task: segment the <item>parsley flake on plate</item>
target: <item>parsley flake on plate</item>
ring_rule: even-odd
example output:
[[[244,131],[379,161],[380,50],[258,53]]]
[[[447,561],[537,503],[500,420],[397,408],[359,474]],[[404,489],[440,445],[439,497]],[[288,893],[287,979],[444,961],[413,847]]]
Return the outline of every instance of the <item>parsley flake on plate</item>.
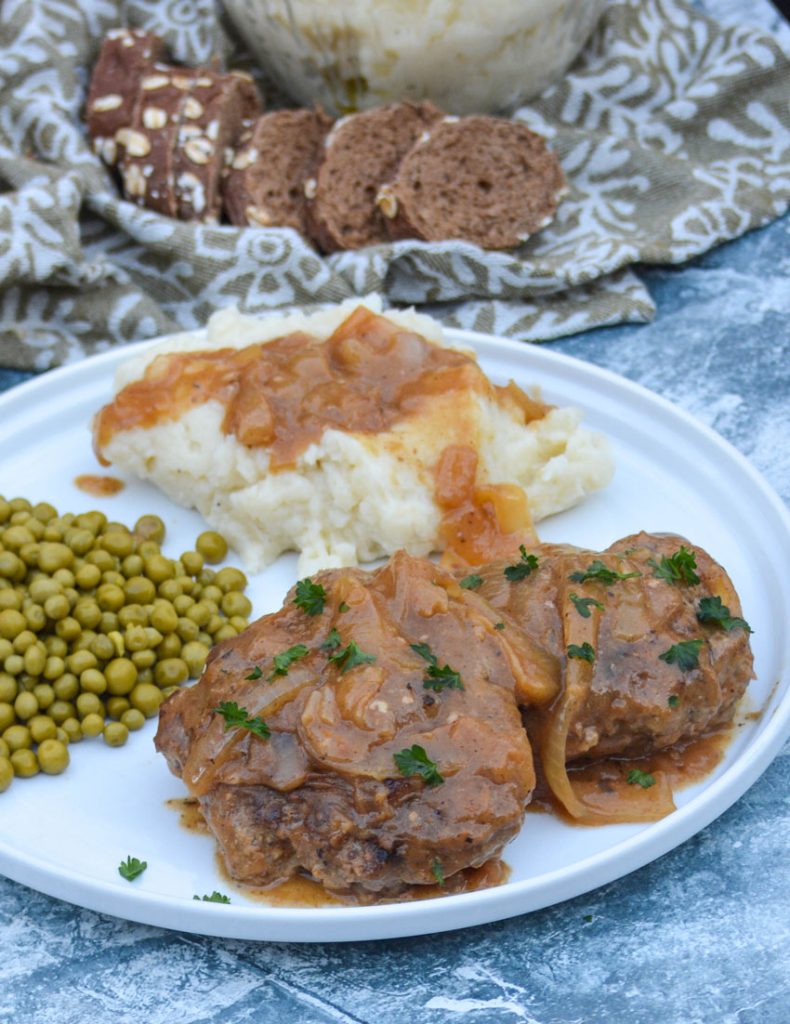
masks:
[[[271,730],[262,718],[250,716],[246,708],[238,706],[236,702],[223,701],[212,711],[224,718],[225,726],[225,731],[235,728],[245,729],[262,739],[269,739]]]
[[[630,573],[621,573],[606,566],[599,558],[592,561],[585,571],[574,571],[569,576],[570,581],[580,583],[591,581],[599,582],[608,585],[620,580],[625,580],[631,578],[639,577],[643,574],[637,571]]]
[[[483,578],[481,576],[474,574],[469,574],[460,581],[460,588],[474,590],[480,587],[483,582]]]
[[[351,641],[347,646],[341,649],[334,650],[329,656],[329,660],[337,664],[342,674],[359,665],[373,663],[377,660],[375,655],[369,653],[363,652],[355,641]]]
[[[433,860],[431,867],[431,871],[438,885],[442,887],[445,885],[445,877],[442,865],[440,860],[437,858]]]
[[[719,596],[702,598],[699,602],[697,613],[697,621],[717,625],[729,632],[734,629],[741,628],[751,634],[752,631],[748,623],[743,618],[731,615],[728,607],[724,605]]]
[[[304,644],[298,644],[285,651],[278,654],[273,657],[273,670],[269,677],[270,681],[279,676],[285,676],[293,662],[302,658],[309,654],[309,650]]]
[[[344,613],[349,611],[349,605],[344,601],[339,604],[338,609],[339,613]]]
[[[311,616],[322,614],[327,595],[322,585],[313,583],[311,579],[307,578],[297,582],[296,589],[296,595],[293,603],[307,614]]]
[[[648,789],[654,785],[656,781],[653,775],[647,772],[642,771],[639,769],[631,769],[628,773],[626,780],[628,784],[637,785],[644,789]]]
[[[675,664],[683,671],[689,671],[698,667],[699,653],[705,642],[702,638],[680,642],[658,656],[666,664]]]
[[[130,882],[134,880],[141,875],[147,869],[147,862],[142,861],[135,857],[127,856],[126,861],[121,861],[118,867],[118,873],[126,880]]]
[[[572,592],[569,596],[577,612],[584,618],[591,618],[591,606],[603,611],[605,606],[595,599],[590,597],[585,598],[581,598]]]
[[[520,556],[520,562],[509,566],[504,569],[504,574],[507,580],[511,582],[519,581],[527,577],[538,568],[538,558],[533,554],[527,554],[525,546],[523,544],[519,546]]]
[[[494,629],[498,631],[501,631],[505,629],[505,623],[501,621],[494,624]]]
[[[215,890],[209,895],[202,895],[204,896],[193,895],[193,900],[224,904],[230,904],[231,902],[229,897]]]
[[[581,645],[571,644],[567,646],[567,657],[584,660],[592,664],[595,659],[595,650],[587,641]]]
[[[427,644],[420,643],[410,645],[413,650],[430,664],[423,682],[424,688],[439,692],[444,688],[464,690],[464,687],[459,673],[446,664],[440,668],[437,659]]]
[[[256,665],[252,670],[245,678],[246,680],[250,680],[254,681],[261,678],[263,674],[261,668]]]
[[[395,763],[401,775],[406,777],[413,776],[419,776],[430,786],[438,785],[444,782],[444,778],[439,772],[436,763],[431,760],[422,746],[416,744],[393,755]]]
[[[647,564],[653,568],[653,576],[672,584],[678,584],[695,585],[700,583],[700,578],[695,571],[697,567],[695,554],[682,545],[672,556],[662,556],[659,563],[654,559],[648,559]]]

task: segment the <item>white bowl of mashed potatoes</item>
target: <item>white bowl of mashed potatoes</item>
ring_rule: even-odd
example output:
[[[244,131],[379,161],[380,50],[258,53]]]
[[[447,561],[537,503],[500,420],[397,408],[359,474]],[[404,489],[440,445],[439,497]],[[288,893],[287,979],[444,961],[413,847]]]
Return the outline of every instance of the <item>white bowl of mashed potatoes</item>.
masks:
[[[491,0],[487,3],[471,0],[348,0],[225,0],[225,6],[243,38],[259,58],[263,67],[291,97],[305,105],[319,104],[333,114],[343,114],[393,101],[430,99],[444,110],[456,114],[505,112],[539,93],[566,71],[589,37],[603,9],[606,0]]]

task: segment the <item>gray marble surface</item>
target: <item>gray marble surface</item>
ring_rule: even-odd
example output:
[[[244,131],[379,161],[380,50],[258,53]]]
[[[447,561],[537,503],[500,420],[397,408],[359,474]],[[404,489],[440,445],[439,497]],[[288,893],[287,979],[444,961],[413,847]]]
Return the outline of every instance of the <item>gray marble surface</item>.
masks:
[[[457,1021],[540,1024],[699,1024],[786,1024],[790,1019],[790,749],[788,745],[764,775],[733,808],[687,843],[645,868],[588,895],[531,915],[458,933],[387,942],[303,947],[202,938],[129,923],[84,911],[0,878],[0,1022],[19,1024],[138,1024],[278,1022],[350,1022],[450,1024]],[[553,348],[613,369],[671,399],[720,432],[753,461],[786,502],[790,499],[790,219],[786,218],[682,267],[643,272],[659,308],[653,324],[603,330],[552,343]],[[703,6],[729,20],[745,16],[779,32],[778,16],[768,4],[711,0]],[[12,386],[25,376],[0,370],[0,389]]]

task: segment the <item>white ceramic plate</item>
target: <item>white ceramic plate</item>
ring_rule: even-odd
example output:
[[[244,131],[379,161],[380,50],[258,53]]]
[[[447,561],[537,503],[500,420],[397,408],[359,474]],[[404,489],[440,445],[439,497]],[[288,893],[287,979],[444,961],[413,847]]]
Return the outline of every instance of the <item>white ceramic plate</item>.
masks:
[[[186,793],[152,748],[153,721],[120,749],[110,750],[100,742],[84,742],[75,748],[67,775],[16,781],[0,799],[0,872],[26,885],[90,909],[154,925],[219,936],[288,941],[342,941],[404,936],[462,928],[525,913],[586,892],[648,863],[690,837],[731,805],[760,775],[780,747],[790,722],[789,585],[778,554],[790,550],[790,519],[783,505],[748,462],[715,434],[658,397],[610,373],[545,349],[458,331],[450,336],[477,348],[483,368],[496,382],[540,383],[548,401],[584,407],[588,424],[606,432],[613,442],[618,469],[613,484],[580,507],[541,524],[542,538],[600,548],[637,529],[678,532],[703,545],[729,569],[753,629],[757,679],[749,686],[748,707],[765,713],[739,728],[723,762],[705,782],[679,793],[677,811],[657,824],[572,828],[549,816],[532,814],[504,855],[513,872],[508,883],[494,889],[436,899],[377,907],[272,908],[231,891],[216,870],[213,839],[185,831],[164,801]],[[0,398],[0,493],[50,501],[61,511],[80,511],[101,504],[110,517],[131,524],[141,512],[156,511],[168,525],[167,553],[176,554],[191,547],[203,524],[197,514],[176,507],[150,486],[130,480],[120,496],[93,500],[73,486],[77,474],[97,471],[87,426],[93,411],[110,398],[113,371],[133,350],[127,347],[31,381]],[[275,609],[294,578],[295,558],[284,557],[250,583],[256,615]],[[149,862],[147,872],[132,884],[118,877],[117,866],[129,853]],[[199,902],[191,897],[217,890],[231,892],[231,906]]]

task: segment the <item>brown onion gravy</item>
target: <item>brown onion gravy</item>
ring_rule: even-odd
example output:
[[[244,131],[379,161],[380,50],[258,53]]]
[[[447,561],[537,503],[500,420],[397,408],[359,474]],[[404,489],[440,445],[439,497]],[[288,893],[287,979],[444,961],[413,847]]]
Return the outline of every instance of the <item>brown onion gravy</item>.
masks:
[[[82,474],[73,479],[76,487],[86,493],[96,497],[106,497],[115,495],[124,489],[125,485],[123,481],[115,477],[103,475]]]

